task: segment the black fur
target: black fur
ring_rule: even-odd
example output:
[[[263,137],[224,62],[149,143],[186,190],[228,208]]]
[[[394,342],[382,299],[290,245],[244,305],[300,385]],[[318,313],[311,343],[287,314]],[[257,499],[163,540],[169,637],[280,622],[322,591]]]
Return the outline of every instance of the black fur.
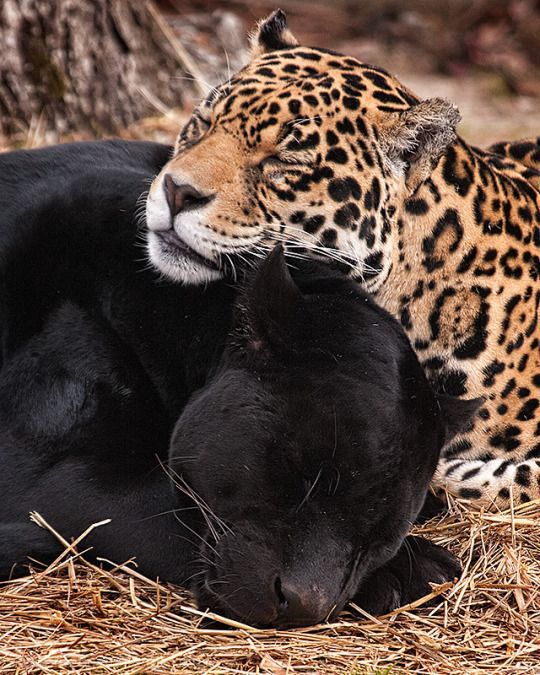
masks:
[[[470,419],[469,402],[445,398],[443,407],[434,394],[401,327],[350,280],[320,264],[305,265],[291,277],[278,250],[273,252],[238,302],[237,317],[218,372],[210,384],[190,400],[178,422],[171,442],[170,467],[194,489],[215,529],[214,537],[207,533],[202,549],[204,575],[195,577],[198,603],[258,625],[292,625],[315,623],[340,610],[353,596],[378,613],[431,591],[428,582],[455,577],[459,567],[454,557],[439,547],[418,539],[419,555],[408,555],[411,543],[403,540],[420,510],[444,440]]]
[[[259,44],[267,51],[271,51],[289,48],[295,44],[284,37],[287,26],[287,19],[283,10],[279,9],[275,11],[260,24],[257,37]]]
[[[167,147],[149,143],[102,142],[65,145],[38,151],[24,151],[0,155],[0,323],[3,367],[0,373],[0,452],[2,468],[0,480],[0,575],[5,577],[29,555],[46,562],[59,551],[52,537],[28,522],[28,511],[37,510],[67,537],[79,535],[88,525],[110,516],[112,523],[95,531],[84,544],[93,545],[98,554],[120,562],[135,554],[143,571],[181,582],[190,550],[185,541],[170,533],[194,539],[180,528],[172,514],[153,517],[171,508],[169,482],[157,459],[165,461],[170,431],[190,394],[204,383],[209,366],[218,359],[229,324],[233,291],[222,283],[203,290],[159,281],[145,261],[134,214],[139,196],[171,153]]]
[[[256,624],[295,625],[322,620],[353,597],[376,613],[424,593],[429,582],[453,577],[458,569],[452,556],[425,541],[411,563],[402,542],[421,507],[444,440],[466,422],[470,412],[467,402],[436,399],[400,326],[353,283],[323,264],[306,263],[291,276],[276,249],[239,296],[231,327],[234,292],[224,282],[202,288],[171,286],[146,269],[134,216],[138,196],[169,155],[169,149],[152,144],[109,142],[62,146],[47,150],[0,155],[0,242],[2,365],[0,372],[0,575],[6,577],[29,556],[48,562],[60,549],[50,535],[28,522],[28,511],[36,510],[69,539],[93,523],[109,517],[113,523],[96,529],[85,542],[98,555],[119,562],[135,556],[143,572],[181,583],[190,575],[200,603]],[[176,488],[159,462],[167,463]],[[168,438],[178,417],[167,458]]]

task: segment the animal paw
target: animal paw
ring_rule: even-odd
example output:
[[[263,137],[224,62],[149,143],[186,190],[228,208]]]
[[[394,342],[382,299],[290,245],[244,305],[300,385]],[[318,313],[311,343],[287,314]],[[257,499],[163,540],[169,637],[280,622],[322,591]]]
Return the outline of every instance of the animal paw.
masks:
[[[377,616],[390,612],[401,606],[408,604],[430,593],[432,589],[430,583],[439,584],[453,580],[461,575],[461,567],[455,556],[445,549],[420,537],[409,536],[404,541],[396,556],[368,576],[354,598],[353,602],[370,614]],[[434,604],[435,598],[426,604]]]

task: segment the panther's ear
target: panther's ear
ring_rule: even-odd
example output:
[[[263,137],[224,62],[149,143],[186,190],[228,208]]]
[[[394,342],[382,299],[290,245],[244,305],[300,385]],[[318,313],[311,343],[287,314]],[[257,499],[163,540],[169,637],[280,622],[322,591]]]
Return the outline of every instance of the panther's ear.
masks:
[[[301,292],[293,279],[285,262],[283,247],[280,243],[270,253],[261,265],[247,292],[248,308],[248,320],[251,324],[249,332],[252,337],[259,345],[252,345],[255,349],[263,347],[268,348],[278,347],[282,348],[291,341],[291,329],[299,304],[303,297]]]
[[[286,16],[282,9],[278,9],[266,18],[261,20],[258,24],[256,30],[250,35],[251,53],[251,57],[254,58],[273,51],[297,46],[298,42],[288,28]]]
[[[466,400],[444,394],[437,394],[437,399],[444,418],[446,430],[445,433],[445,444],[452,440],[456,435],[465,431],[472,421],[480,406],[484,403],[485,399],[481,397],[473,399]]]
[[[391,170],[406,177],[406,183],[411,193],[424,181],[428,178],[440,158],[448,146],[456,140],[456,127],[461,118],[459,111],[452,103],[440,98],[433,98],[421,102],[399,113],[391,113],[382,126],[381,142],[385,151],[385,158]]]

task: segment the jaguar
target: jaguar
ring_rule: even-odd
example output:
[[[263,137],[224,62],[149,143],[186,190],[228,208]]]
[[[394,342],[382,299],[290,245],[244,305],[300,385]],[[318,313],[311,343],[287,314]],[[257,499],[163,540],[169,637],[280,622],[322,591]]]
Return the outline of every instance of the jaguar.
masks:
[[[291,261],[315,256],[337,267],[368,290],[403,325],[433,386],[440,392],[461,397],[481,397],[485,400],[467,429],[445,447],[432,485],[465,499],[499,508],[540,497],[540,348],[538,322],[540,299],[540,139],[502,144],[483,150],[466,143],[455,131],[461,117],[455,105],[438,97],[422,100],[385,70],[328,50],[300,45],[287,26],[285,14],[279,9],[260,22],[251,39],[251,57],[246,66],[215,89],[202,101],[178,136],[173,155],[153,181],[146,203],[147,247],[150,261],[169,279],[186,284],[202,284],[235,274],[240,267],[250,264],[278,242],[284,242]]]

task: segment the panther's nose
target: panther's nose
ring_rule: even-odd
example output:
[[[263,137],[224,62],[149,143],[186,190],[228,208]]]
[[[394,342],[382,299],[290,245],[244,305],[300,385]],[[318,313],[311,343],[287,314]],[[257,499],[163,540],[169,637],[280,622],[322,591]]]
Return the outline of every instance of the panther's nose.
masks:
[[[274,584],[274,591],[278,601],[278,611],[276,625],[286,627],[317,624],[323,621],[328,613],[326,603],[318,593],[299,586],[292,581],[285,578],[277,577]]]
[[[167,201],[172,218],[183,211],[200,207],[208,202],[209,198],[202,195],[199,191],[189,184],[177,184],[170,174],[166,174],[163,181],[163,185]]]

